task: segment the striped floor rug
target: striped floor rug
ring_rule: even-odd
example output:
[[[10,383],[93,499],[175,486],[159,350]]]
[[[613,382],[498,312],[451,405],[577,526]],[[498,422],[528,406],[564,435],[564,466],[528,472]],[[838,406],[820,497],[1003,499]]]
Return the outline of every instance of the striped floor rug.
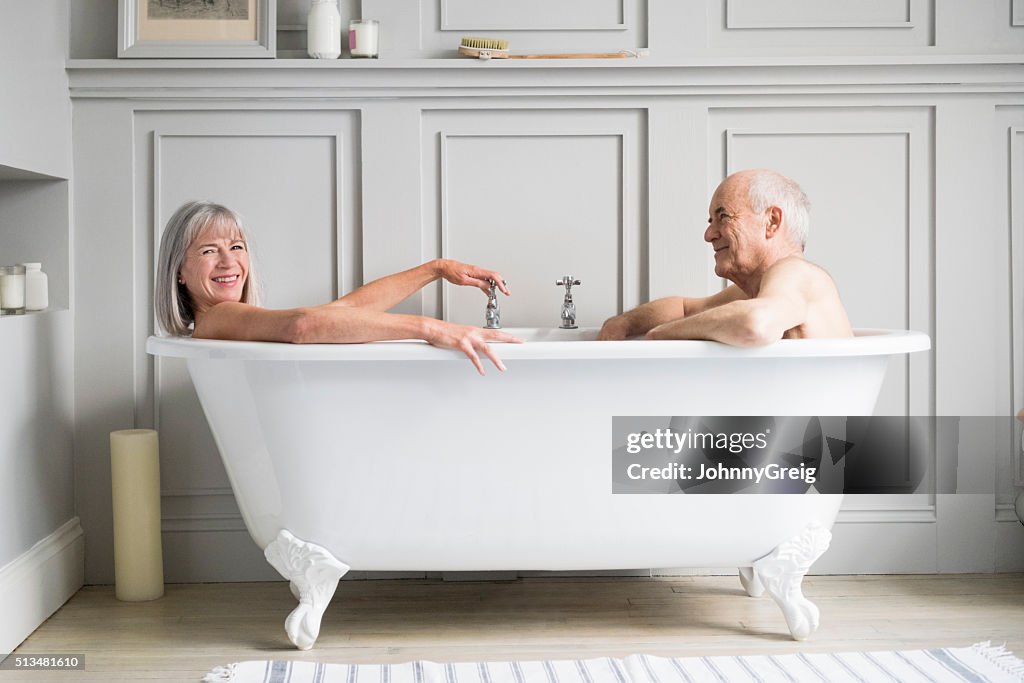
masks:
[[[882,681],[904,683],[989,682],[1024,683],[1024,663],[1003,647],[984,642],[969,647],[922,650],[755,656],[720,656],[669,658],[635,655],[622,659],[604,658],[582,660],[467,663],[440,663],[421,661],[387,665],[353,665],[295,661],[247,661],[216,668],[203,678],[203,683],[659,683],[712,682],[721,683],[794,681],[872,683]]]

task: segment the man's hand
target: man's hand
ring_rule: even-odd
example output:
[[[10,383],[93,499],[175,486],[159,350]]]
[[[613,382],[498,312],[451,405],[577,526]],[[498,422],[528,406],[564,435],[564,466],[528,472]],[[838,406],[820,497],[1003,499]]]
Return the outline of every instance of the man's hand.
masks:
[[[623,340],[645,334],[653,327],[682,317],[686,314],[686,301],[697,301],[680,297],[666,297],[649,302],[605,321],[597,339],[613,341]]]
[[[598,341],[616,341],[628,339],[629,325],[624,315],[620,315],[608,319],[602,326],[598,336]]]

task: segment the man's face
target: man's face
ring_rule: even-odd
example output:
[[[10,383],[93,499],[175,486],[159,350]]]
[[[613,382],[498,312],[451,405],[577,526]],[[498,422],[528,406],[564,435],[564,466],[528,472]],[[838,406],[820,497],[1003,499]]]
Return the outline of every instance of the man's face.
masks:
[[[766,216],[752,213],[747,198],[747,182],[741,177],[729,177],[717,188],[710,202],[708,225],[703,237],[714,249],[716,275],[735,281],[735,276],[755,271],[763,259],[766,248],[765,230],[767,222]]]

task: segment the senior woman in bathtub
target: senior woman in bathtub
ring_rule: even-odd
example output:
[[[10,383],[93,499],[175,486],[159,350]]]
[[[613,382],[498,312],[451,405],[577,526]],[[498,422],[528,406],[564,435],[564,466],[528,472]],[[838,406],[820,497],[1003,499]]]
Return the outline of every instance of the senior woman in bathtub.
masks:
[[[488,342],[520,342],[517,338],[501,331],[461,325],[418,315],[393,314],[384,312],[440,277],[456,285],[475,286],[486,292],[492,279],[506,296],[510,293],[498,272],[447,259],[437,259],[408,270],[377,279],[332,302],[323,305],[282,310],[261,308],[257,282],[253,276],[245,233],[240,218],[228,208],[209,202],[190,202],[180,207],[170,219],[162,235],[155,290],[155,311],[157,322],[166,334],[216,339],[302,343],[353,343],[400,339],[422,339],[437,347],[462,351],[482,376],[485,372],[480,356],[488,357],[501,372],[506,369]]]

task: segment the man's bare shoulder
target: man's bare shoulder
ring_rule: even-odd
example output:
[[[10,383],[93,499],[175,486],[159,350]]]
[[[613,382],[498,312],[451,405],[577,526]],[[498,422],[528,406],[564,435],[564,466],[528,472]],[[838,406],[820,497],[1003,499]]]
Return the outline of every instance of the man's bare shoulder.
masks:
[[[790,256],[780,260],[774,264],[766,271],[764,280],[766,284],[773,281],[787,284],[789,286],[811,287],[813,291],[825,287],[834,290],[836,285],[830,274],[822,267],[799,256]]]

